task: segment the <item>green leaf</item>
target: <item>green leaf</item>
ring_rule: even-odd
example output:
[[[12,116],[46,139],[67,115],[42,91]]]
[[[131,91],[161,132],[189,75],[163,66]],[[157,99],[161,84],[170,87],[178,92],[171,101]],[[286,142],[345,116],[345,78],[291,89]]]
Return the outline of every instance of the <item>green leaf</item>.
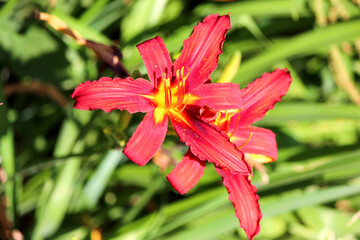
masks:
[[[315,206],[317,207],[309,207],[303,208],[298,210],[297,213],[303,223],[307,226],[313,229],[317,234],[319,236],[325,231],[329,230],[333,232],[337,238],[342,237],[351,234],[360,234],[360,221],[355,221],[352,225],[348,224],[352,218],[352,214],[340,211],[335,210],[331,208],[327,207]]]
[[[360,29],[360,19],[336,24],[324,28],[312,30],[298,35],[283,42],[275,44],[265,51],[248,60],[244,60],[237,74],[241,78],[235,78],[235,82],[240,83],[244,85],[262,74],[263,71],[269,69],[273,64],[288,58],[295,57],[299,55],[307,55],[315,52],[321,49],[329,47],[332,44],[353,40],[360,37],[360,32],[353,29]]]
[[[298,4],[294,4],[294,1],[284,0],[260,0],[256,1],[245,1],[230,3],[208,3],[199,5],[195,10],[195,13],[202,16],[211,14],[216,13],[223,15],[231,12],[231,16],[235,17],[244,14],[248,14],[255,17],[262,16],[270,16],[274,17],[285,16],[309,16],[309,12],[307,9],[303,0],[297,1]]]
[[[125,160],[126,158],[120,150],[110,150],[106,155],[100,164],[86,184],[84,186],[80,204],[81,208],[91,209],[95,207],[104,191],[111,177],[117,166],[120,162]]]
[[[7,210],[11,220],[16,224],[17,207],[17,203],[16,188],[17,190],[15,175],[16,168],[14,138],[14,134],[13,129],[8,120],[8,116],[7,105],[4,94],[2,81],[0,83],[0,103],[5,103],[2,105],[0,105],[0,163],[6,175],[7,180],[5,180],[5,199],[9,206]]]
[[[293,104],[285,103],[278,103],[275,108],[269,111],[265,118],[255,124],[264,126],[269,125],[282,125],[290,121],[310,121],[327,120],[350,119],[360,119],[360,111],[358,111],[358,106],[352,105],[337,105],[314,103],[291,103]]]
[[[125,41],[129,41],[134,37],[150,27],[152,27],[159,22],[168,0],[140,0],[132,3],[131,9],[129,13],[123,20],[121,27],[122,37]]]
[[[342,198],[360,193],[360,186],[356,185],[352,186],[345,185],[341,186],[336,186],[314,192],[305,192],[307,193],[300,192],[296,194],[288,194],[283,197],[274,197],[267,199],[266,198],[260,201],[263,217],[266,218],[289,212],[304,207],[333,201],[337,199]],[[202,215],[188,214],[184,214],[183,218],[188,218],[188,225],[184,230],[166,235],[165,239],[173,240],[184,239],[191,236],[192,238],[202,240],[210,239],[214,236],[228,232],[239,227],[239,223],[234,216],[235,214],[234,209],[226,208],[220,211],[217,216],[208,221],[203,221],[202,224],[190,224],[190,222],[201,218],[205,218],[209,215],[204,213]],[[215,203],[216,199],[208,201]],[[227,203],[230,207],[230,202]]]
[[[47,190],[48,194],[45,194],[46,202],[44,206],[40,206],[37,216],[36,223],[33,235],[33,239],[42,239],[50,236],[56,232],[65,216],[68,206],[69,206],[73,190],[73,185],[80,168],[81,161],[79,157],[68,158],[65,163],[56,167],[57,175],[51,192]],[[78,143],[74,146],[76,142],[77,133],[77,126],[69,120],[64,123],[60,137],[55,150],[55,155],[58,156],[65,153],[70,153],[73,149],[78,152],[82,150],[83,146]]]

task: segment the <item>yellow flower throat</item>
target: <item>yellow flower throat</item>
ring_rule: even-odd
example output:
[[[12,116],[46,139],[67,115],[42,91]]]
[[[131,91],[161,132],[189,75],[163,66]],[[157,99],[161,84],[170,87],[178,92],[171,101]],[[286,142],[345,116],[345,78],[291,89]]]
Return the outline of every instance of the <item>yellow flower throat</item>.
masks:
[[[185,93],[185,83],[188,75],[184,77],[184,67],[182,67],[180,71],[179,68],[176,72],[176,84],[171,84],[172,76],[168,76],[164,73],[163,77],[158,85],[158,87],[155,92],[154,96],[154,100],[157,105],[154,113],[155,121],[157,122],[161,122],[168,111],[173,115],[177,115],[183,111],[187,105],[195,101],[198,98],[195,96],[193,96],[189,93]]]

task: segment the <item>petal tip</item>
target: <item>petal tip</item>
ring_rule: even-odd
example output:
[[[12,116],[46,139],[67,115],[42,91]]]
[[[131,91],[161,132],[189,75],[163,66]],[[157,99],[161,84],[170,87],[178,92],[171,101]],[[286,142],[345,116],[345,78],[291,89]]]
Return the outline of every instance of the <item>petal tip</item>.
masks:
[[[259,197],[256,193],[257,189],[246,176],[231,173],[229,170],[216,167],[216,171],[220,174],[223,180],[223,184],[226,188],[229,194],[229,199],[232,203],[235,209],[235,215],[238,219],[240,223],[240,227],[243,228],[248,238],[252,239],[259,233],[260,229],[260,222],[262,215],[258,201]]]
[[[170,172],[166,177],[167,179],[173,187],[179,194],[183,195],[187,193],[190,189],[186,189],[186,190],[178,186],[177,181],[175,180],[173,175],[171,173],[173,172]]]
[[[136,159],[131,152],[132,151],[127,151],[128,148],[126,146],[123,151],[123,154],[130,160],[140,166],[144,166],[148,161],[137,161]]]
[[[204,173],[205,167],[205,162],[200,160],[189,150],[182,159],[176,166],[167,176],[167,178],[176,191],[177,191],[181,194],[185,194],[196,185]]]

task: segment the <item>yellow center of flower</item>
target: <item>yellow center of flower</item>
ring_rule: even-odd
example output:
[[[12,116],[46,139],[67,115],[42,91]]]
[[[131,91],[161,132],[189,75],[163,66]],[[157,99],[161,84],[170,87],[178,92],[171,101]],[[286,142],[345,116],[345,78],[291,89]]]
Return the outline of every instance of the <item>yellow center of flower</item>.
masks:
[[[191,93],[185,93],[185,83],[188,75],[184,76],[184,67],[180,68],[182,69],[176,71],[176,84],[172,84],[171,77],[173,76],[168,76],[164,73],[163,77],[160,82],[154,96],[154,100],[157,105],[154,114],[155,120],[157,123],[163,120],[165,115],[169,110],[173,115],[177,115],[183,111],[187,105],[195,101],[197,98],[196,96],[192,96]]]

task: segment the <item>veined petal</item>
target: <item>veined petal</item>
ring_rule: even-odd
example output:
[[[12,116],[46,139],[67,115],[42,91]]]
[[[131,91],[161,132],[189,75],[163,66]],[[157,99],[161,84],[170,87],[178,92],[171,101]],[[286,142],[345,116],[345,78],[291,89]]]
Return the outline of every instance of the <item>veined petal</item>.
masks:
[[[81,83],[78,87],[76,87],[72,95],[75,100],[74,107],[81,110],[89,110],[100,109],[109,112],[115,109],[126,110],[131,113],[138,112],[146,112],[150,111],[154,108],[154,104],[147,96],[153,95],[153,87],[150,82],[144,79],[138,79],[134,80],[129,77],[125,79],[116,78],[112,79],[108,77],[103,77],[97,81]]]
[[[231,137],[230,136],[230,141],[236,145],[242,152],[251,154],[262,155],[266,157],[262,158],[258,158],[254,156],[254,160],[258,159],[262,162],[271,162],[277,160],[277,148],[276,137],[274,133],[270,130],[264,128],[256,127],[238,127]]]
[[[201,107],[205,105],[209,107],[214,110],[241,109],[242,105],[242,100],[240,92],[239,85],[234,83],[212,83],[208,84],[203,84],[195,90],[191,92],[191,99],[195,99],[193,101],[189,101],[191,105],[196,105]]]
[[[239,219],[240,225],[245,231],[247,235],[247,237],[251,240],[257,235],[260,229],[259,223],[262,217],[262,215],[258,201],[258,196],[256,193],[256,187],[252,185],[248,177],[240,174],[232,174],[229,170],[216,167],[217,172],[222,176],[223,180],[223,185],[226,187],[229,194],[229,200],[233,203],[235,210],[236,214],[234,215]]]
[[[161,118],[155,119],[156,109],[148,113],[145,116],[126,145],[123,152],[129,159],[141,166],[145,165],[154,155],[161,145],[165,138],[167,130],[168,122],[168,118],[165,113],[160,122],[159,119]]]
[[[292,79],[288,70],[286,69],[282,70],[277,68],[274,72],[270,73],[265,73],[262,77],[257,79],[248,85],[246,89],[241,89],[241,93],[243,100],[243,110],[240,114],[241,116],[241,120],[240,124],[243,126],[247,126],[252,124],[254,122],[263,118],[267,111],[273,108],[276,102],[280,101],[281,99],[287,92],[291,83]]]
[[[176,190],[181,194],[185,194],[195,186],[203,175],[205,168],[205,161],[199,160],[189,149],[188,151],[180,162],[167,176],[167,178],[171,184],[174,188]]]
[[[244,157],[243,153],[236,149],[235,145],[230,142],[226,134],[221,132],[212,124],[204,122],[197,116],[185,110],[181,113],[171,112],[170,117],[171,122],[181,141],[185,142],[187,146],[189,146],[193,154],[203,161],[207,160],[218,166],[220,166],[242,174],[251,174],[251,168],[248,163],[244,161]]]
[[[166,74],[166,77],[172,77],[172,61],[164,43],[162,39],[158,36],[146,41],[136,46],[137,47],[145,65],[147,69],[148,75],[151,82],[155,84],[156,88],[158,85],[158,80],[163,78],[164,74]]]
[[[184,41],[183,49],[179,58],[174,62],[174,72],[183,70],[183,76],[186,80],[185,84],[187,93],[199,87],[203,83],[210,78],[210,73],[217,67],[218,61],[218,57],[222,52],[222,46],[225,39],[226,33],[230,28],[230,19],[228,15],[220,16],[217,13],[206,17],[204,20],[194,27],[194,31],[191,36]]]

